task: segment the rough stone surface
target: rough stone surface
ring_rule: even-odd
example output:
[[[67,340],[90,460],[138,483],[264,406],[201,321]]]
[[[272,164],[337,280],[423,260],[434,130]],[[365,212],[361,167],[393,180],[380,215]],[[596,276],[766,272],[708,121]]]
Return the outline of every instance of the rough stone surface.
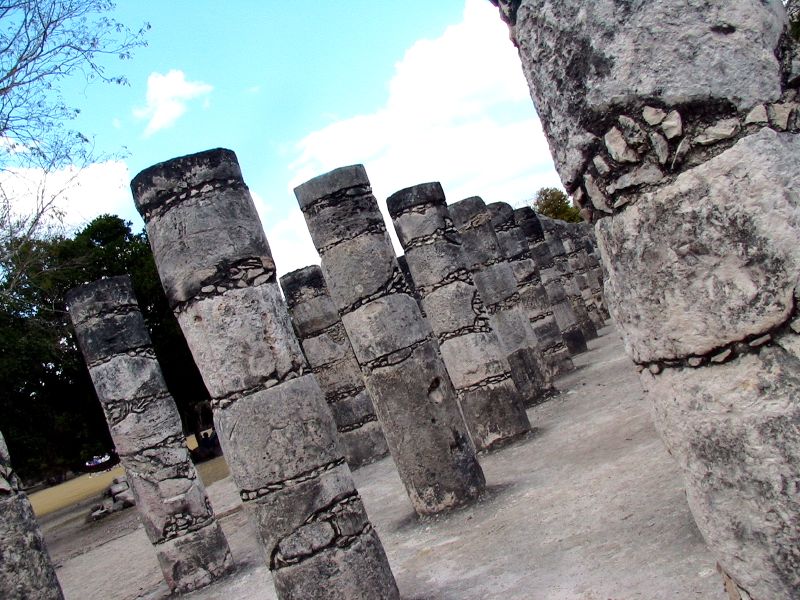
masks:
[[[483,490],[485,481],[467,430],[458,408],[456,393],[443,362],[438,344],[399,268],[365,169],[360,165],[340,168],[315,178],[296,188],[295,192],[313,241],[320,254],[325,277],[371,395],[391,453],[415,511],[420,514],[433,514],[474,501]]]
[[[51,600],[64,600],[63,594],[41,532],[26,494],[22,490],[20,480],[12,469],[9,452],[2,434],[0,434],[0,538],[3,542],[0,546],[0,597],[10,600],[25,600],[34,599]]]
[[[537,344],[554,377],[570,371],[573,367],[569,352],[554,316],[550,300],[542,280],[541,274],[532,257],[526,235],[516,224],[513,208],[509,204],[497,202],[487,206],[492,216],[492,222],[499,243],[512,268],[516,281],[521,304],[529,316]]]
[[[585,352],[587,348],[587,341],[580,327],[578,320],[562,284],[549,246],[545,238],[544,228],[537,214],[529,207],[523,207],[515,210],[515,222],[526,235],[534,262],[539,270],[554,313],[555,318],[569,351],[574,355]]]
[[[489,325],[490,319],[466,266],[459,236],[452,224],[441,185],[437,183],[426,183],[399,191],[387,198],[387,205],[428,320],[439,343],[444,361],[457,394],[462,414],[477,450],[481,451],[504,444],[530,431],[530,424],[518,391],[512,379],[510,368],[496,335]]]
[[[600,0],[588,4],[580,0],[524,0],[512,3],[517,6],[511,28],[512,38],[518,46],[523,68],[558,170],[569,191],[575,185],[585,165],[585,153],[606,133],[593,127],[611,107],[622,105],[633,98],[657,98],[667,106],[710,100],[731,101],[742,110],[760,102],[777,100],[781,93],[781,78],[775,51],[783,31],[785,15],[780,0],[759,1],[745,0],[723,5],[705,0],[688,4],[676,1],[644,4],[633,6],[613,0]],[[669,139],[675,128],[664,128]],[[561,82],[555,94],[554,82]]]
[[[66,297],[77,338],[84,355],[120,459],[127,472],[127,483],[112,485],[111,493],[127,490],[129,484],[147,534],[156,551],[166,581],[171,590],[186,592],[200,588],[233,570],[233,561],[226,540],[219,527],[185,444],[179,413],[164,381],[128,276],[98,280],[71,290]]]
[[[358,590],[365,597],[394,599],[399,596],[386,557],[361,504],[337,439],[335,423],[318,383],[308,369],[275,278],[274,263],[251,197],[240,175],[235,155],[229,150],[214,150],[159,164],[139,174],[131,183],[138,209],[144,218],[165,291],[212,397],[215,424],[223,450],[244,504],[254,521],[281,599],[301,596],[307,581],[322,582],[331,571],[342,571],[342,577],[317,585],[316,598],[343,599],[357,580],[363,587]],[[345,512],[362,525],[357,531],[339,527],[324,541],[305,534],[317,524],[334,523]],[[331,475],[335,473],[335,492],[323,497]]]
[[[482,199],[474,196],[450,205],[449,210],[454,225],[460,236],[467,267],[472,274],[475,285],[490,316],[490,323],[506,353],[514,381],[527,406],[541,401],[551,393],[552,377],[540,349],[529,318],[521,301],[513,268],[504,253],[491,222],[491,214]]]
[[[800,135],[780,134],[766,129],[740,140],[734,147],[705,163],[680,175],[672,185],[642,195],[636,204],[618,216],[602,220],[598,226],[598,241],[609,271],[606,291],[609,309],[624,336],[627,349],[638,363],[706,354],[724,345],[774,328],[788,318],[794,306],[793,293],[800,268],[800,248],[796,243],[800,217],[800,203],[794,190],[800,189]]]
[[[377,420],[372,400],[364,386],[362,375],[343,325],[331,298],[320,266],[312,265],[282,276],[280,282],[295,328],[311,370],[315,374],[333,415],[347,461],[351,468],[357,468],[388,454],[388,447]]]

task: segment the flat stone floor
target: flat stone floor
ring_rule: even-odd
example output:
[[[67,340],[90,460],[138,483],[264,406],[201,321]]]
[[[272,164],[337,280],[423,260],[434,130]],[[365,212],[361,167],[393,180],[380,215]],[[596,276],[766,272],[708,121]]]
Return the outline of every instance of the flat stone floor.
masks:
[[[606,327],[587,353],[575,358],[579,369],[557,382],[562,394],[528,412],[537,430],[529,438],[480,459],[488,482],[488,491],[477,505],[425,522],[415,517],[390,458],[358,470],[354,475],[370,516],[383,541],[404,600],[532,599],[543,600],[726,599],[715,564],[691,519],[678,470],[662,446],[651,422],[649,404],[644,400],[633,365],[625,355],[616,330]],[[91,525],[81,523],[86,511],[58,514],[43,519],[43,528],[68,600],[159,599],[168,595],[153,552],[133,509]],[[239,567],[236,574],[203,590],[185,596],[191,600],[277,598],[259,547],[229,478],[210,485],[209,492]]]

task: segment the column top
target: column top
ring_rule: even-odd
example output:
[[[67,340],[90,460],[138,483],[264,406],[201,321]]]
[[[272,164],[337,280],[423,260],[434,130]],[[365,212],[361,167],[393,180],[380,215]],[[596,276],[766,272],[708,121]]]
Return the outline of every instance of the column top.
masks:
[[[136,208],[143,216],[161,205],[168,197],[169,192],[176,192],[201,185],[206,182],[222,179],[242,179],[242,175],[235,152],[224,148],[217,148],[171,159],[154,165],[145,169],[135,176],[131,182],[131,188]]]
[[[528,237],[537,241],[544,238],[544,230],[538,215],[529,207],[522,207],[514,211],[515,221],[516,223]]]
[[[483,215],[487,223],[490,219],[490,215],[486,209],[486,205],[482,198],[478,196],[473,196],[449,205],[449,211],[455,225],[459,228],[465,227],[471,221],[480,215]],[[481,225],[484,222],[474,222],[473,226]]]
[[[358,186],[371,186],[364,165],[358,164],[338,168],[313,178],[294,188],[295,195],[302,211],[307,208],[316,201],[346,189]]]
[[[280,284],[285,294],[287,305],[291,308],[304,298],[303,293],[303,288],[327,293],[327,285],[321,267],[317,265],[311,265],[295,270],[280,277]]]
[[[427,182],[408,187],[398,191],[387,198],[387,208],[391,217],[395,218],[413,207],[428,204],[437,204],[446,205],[445,195],[442,187],[439,182]]]
[[[88,318],[122,306],[138,305],[133,289],[131,278],[127,274],[98,280],[77,286],[68,291],[65,298],[73,322],[80,323]]]

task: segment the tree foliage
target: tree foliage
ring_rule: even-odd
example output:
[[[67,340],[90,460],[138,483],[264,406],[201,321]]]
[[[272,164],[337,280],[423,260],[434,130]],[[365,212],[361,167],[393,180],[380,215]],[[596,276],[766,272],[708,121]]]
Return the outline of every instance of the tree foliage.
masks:
[[[68,166],[75,175],[85,166],[100,159],[88,137],[70,128],[70,123],[80,112],[78,108],[68,105],[62,96],[61,87],[67,78],[80,77],[86,80],[125,84],[124,76],[108,72],[105,64],[108,57],[128,59],[134,49],[144,44],[144,34],[149,24],[134,32],[110,17],[115,4],[107,0],[7,0],[0,3],[0,246],[5,253],[24,253],[27,241],[51,232],[48,228],[59,222],[57,203],[66,186],[47,186],[48,175]]]
[[[112,447],[103,415],[71,328],[64,300],[65,293],[74,286],[108,276],[129,273],[169,387],[188,426],[192,426],[192,405],[208,396],[160,285],[151,251],[144,233],[133,234],[128,223],[115,216],[105,215],[95,219],[72,238],[61,237],[29,241],[23,254],[16,255],[24,269],[13,260],[5,264],[6,275],[16,281],[14,289],[0,295],[0,380],[5,388],[0,403],[3,429],[17,469],[27,479],[55,475],[78,466],[92,456]]]
[[[581,222],[582,220],[578,209],[571,204],[566,194],[557,188],[546,187],[540,189],[536,194],[533,200],[532,207],[536,212],[554,219],[562,220],[568,222]]]

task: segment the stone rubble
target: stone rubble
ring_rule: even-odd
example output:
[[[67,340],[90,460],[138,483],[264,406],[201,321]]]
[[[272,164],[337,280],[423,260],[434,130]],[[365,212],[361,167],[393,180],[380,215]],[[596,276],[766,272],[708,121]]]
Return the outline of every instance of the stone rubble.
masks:
[[[271,252],[233,151],[217,149],[174,159],[151,167],[135,177],[131,185],[137,208],[144,219],[158,270],[169,301],[212,398],[215,427],[228,465],[246,509],[256,526],[280,599],[318,598],[328,600],[352,598],[398,599],[397,588],[378,535],[369,521],[338,442],[335,423],[317,381],[305,361],[277,282]]]
[[[461,241],[451,221],[442,187],[439,183],[426,183],[401,190],[388,197],[387,206],[427,317],[439,344],[444,362],[455,388],[462,414],[477,451],[492,449],[516,439],[530,431],[530,424],[518,391],[512,379],[509,366],[466,264],[461,248]]]
[[[204,487],[190,458],[177,408],[166,386],[128,275],[100,280],[74,288],[66,296],[71,320],[120,460],[126,471],[128,482],[115,484],[110,490],[113,495],[127,491],[129,481],[147,536],[154,547],[167,585],[174,592],[187,592],[202,588],[233,570],[233,560],[225,537],[216,521]],[[104,511],[111,512],[122,509],[122,503],[109,498],[103,506]]]
[[[330,294],[340,315],[379,417],[390,451],[414,509],[420,515],[434,514],[473,502],[485,488],[485,480],[458,406],[457,395],[443,361],[437,340],[430,326],[425,320],[397,263],[385,225],[364,167],[355,165],[339,168],[309,180],[294,190],[320,258]]]

